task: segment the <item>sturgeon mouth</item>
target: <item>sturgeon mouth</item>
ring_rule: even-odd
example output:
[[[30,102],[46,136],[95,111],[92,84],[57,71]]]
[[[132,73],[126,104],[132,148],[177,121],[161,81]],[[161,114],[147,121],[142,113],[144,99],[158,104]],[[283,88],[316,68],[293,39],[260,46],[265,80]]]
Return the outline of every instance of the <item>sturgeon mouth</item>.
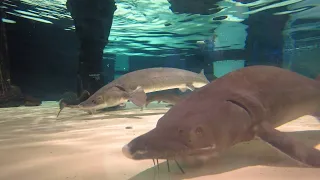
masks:
[[[215,145],[203,147],[199,147],[195,148],[190,145],[182,140],[176,137],[171,137],[170,135],[163,133],[159,135],[155,132],[154,134],[155,128],[147,133],[138,137],[137,137],[127,144],[122,147],[122,151],[123,155],[130,159],[136,160],[151,159],[173,159],[181,157],[211,156],[217,151]]]
[[[198,157],[209,156],[207,157],[213,156],[216,152],[214,147],[207,147],[195,149],[187,149],[179,151],[175,151],[165,150],[161,151],[149,149],[150,150],[135,150],[137,151],[132,150],[132,147],[128,144],[127,144],[122,148],[122,152],[124,156],[130,159],[136,160],[155,159],[172,159],[188,157]]]
[[[158,160],[161,159],[167,160],[166,161],[168,172],[170,172],[169,160],[174,160],[174,161],[182,173],[184,174],[185,172],[181,166],[178,161],[182,160],[188,164],[191,162],[191,164],[198,162],[202,163],[207,160],[217,155],[215,145],[207,147],[196,148],[192,147],[182,139],[179,139],[179,137],[170,136],[170,133],[155,133],[156,129],[153,129],[145,134],[137,137],[127,144],[123,146],[122,151],[123,155],[129,159],[138,160],[145,160],[149,159],[153,161],[154,167],[157,167],[159,173],[159,164]]]

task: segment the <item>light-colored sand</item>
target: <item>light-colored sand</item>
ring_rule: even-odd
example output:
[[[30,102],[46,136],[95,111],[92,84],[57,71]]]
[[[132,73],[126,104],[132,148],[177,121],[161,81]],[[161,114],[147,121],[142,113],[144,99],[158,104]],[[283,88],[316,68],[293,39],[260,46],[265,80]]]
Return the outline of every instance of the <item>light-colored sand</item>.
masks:
[[[92,116],[80,111],[65,109],[57,120],[56,115],[58,110],[56,102],[46,102],[40,107],[24,107],[4,109],[0,109],[0,180],[63,180],[67,179],[80,180],[152,180],[154,173],[152,161],[135,161],[128,159],[121,154],[121,147],[135,137],[153,128],[158,120],[167,110],[162,104],[160,109],[158,105],[152,104],[150,108],[142,112],[138,109],[131,109],[122,111],[108,112]],[[182,175],[175,164],[171,165],[170,179],[180,180],[185,179],[217,180],[246,179],[260,180],[265,179],[320,179],[320,169],[303,167],[263,142],[256,140],[249,143],[237,145],[204,167],[195,169],[185,169],[186,174]],[[288,134],[297,138],[310,146],[316,146],[320,141],[320,123],[311,116],[306,116],[279,128],[280,130],[289,132]],[[166,164],[161,162],[160,173],[157,179],[169,179]],[[133,129],[126,129],[129,125]]]

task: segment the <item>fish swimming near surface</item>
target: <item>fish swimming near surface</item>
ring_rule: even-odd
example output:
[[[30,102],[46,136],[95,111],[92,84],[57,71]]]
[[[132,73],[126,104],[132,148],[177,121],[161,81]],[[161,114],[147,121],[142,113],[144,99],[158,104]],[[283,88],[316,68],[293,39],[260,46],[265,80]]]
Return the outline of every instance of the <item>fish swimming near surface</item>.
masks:
[[[80,109],[92,114],[98,110],[103,109],[107,107],[111,107],[126,103],[129,100],[136,105],[140,107],[146,104],[146,93],[178,88],[183,92],[184,92],[188,89],[192,91],[205,85],[209,83],[202,69],[200,73],[195,73],[191,71],[180,69],[174,68],[170,68],[160,67],[158,68],[151,68],[134,71],[121,76],[101,88],[86,100],[77,105],[70,105],[62,104],[60,107],[60,111],[65,107]]]
[[[150,159],[165,159],[169,160],[184,159],[196,157],[211,157],[225,151],[229,148],[238,143],[252,140],[256,137],[267,143],[293,159],[308,166],[315,167],[320,167],[320,151],[312,147],[309,147],[275,128],[305,115],[309,115],[320,111],[320,81],[314,80],[291,71],[276,67],[270,66],[249,66],[229,73],[213,81],[209,84],[192,93],[169,109],[158,121],[155,128],[146,133],[135,138],[122,148],[123,155],[133,160]]]

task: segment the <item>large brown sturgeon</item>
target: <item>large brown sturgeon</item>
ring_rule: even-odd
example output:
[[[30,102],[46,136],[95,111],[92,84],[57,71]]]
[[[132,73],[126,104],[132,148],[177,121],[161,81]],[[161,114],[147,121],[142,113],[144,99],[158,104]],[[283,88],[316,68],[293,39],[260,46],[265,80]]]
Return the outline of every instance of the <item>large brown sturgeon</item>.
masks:
[[[148,132],[134,139],[122,148],[123,154],[127,157],[135,160],[146,159],[170,159],[201,156],[211,156],[212,154],[222,152],[228,148],[238,143],[251,140],[257,137],[266,142],[296,160],[307,165],[315,167],[320,167],[320,151],[312,147],[308,147],[302,143],[275,129],[277,127],[302,116],[312,114],[320,110],[320,82],[281,68],[269,66],[250,66],[235,71],[213,81],[209,84],[193,92],[187,97],[168,110],[166,114],[159,119],[155,128]]]
[[[183,93],[188,89],[193,91],[195,88],[199,88],[209,83],[209,82],[205,76],[203,69],[199,74],[191,71],[184,70],[182,69],[158,67],[160,68],[151,68],[139,70],[127,73],[114,80],[103,87],[96,92],[86,100],[77,105],[67,105],[60,101],[60,111],[65,107],[80,109],[93,113],[97,110],[115,106],[125,103],[129,100],[133,102],[136,106],[142,107],[146,102],[146,93],[171,89],[179,88]]]

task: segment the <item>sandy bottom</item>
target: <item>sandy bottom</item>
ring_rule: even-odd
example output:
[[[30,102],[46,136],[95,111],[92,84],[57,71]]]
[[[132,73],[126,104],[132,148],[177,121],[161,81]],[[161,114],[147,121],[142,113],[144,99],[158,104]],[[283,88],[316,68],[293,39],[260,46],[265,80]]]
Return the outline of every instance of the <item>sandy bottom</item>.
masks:
[[[56,116],[58,108],[57,102],[46,102],[40,107],[24,107],[0,109],[0,180],[63,180],[67,179],[82,180],[152,180],[154,176],[153,164],[151,160],[136,161],[128,159],[121,154],[121,147],[135,137],[146,132],[155,126],[156,122],[168,109],[162,104],[152,104],[151,107],[142,112],[130,104],[127,110],[100,113],[96,115],[88,115],[84,112],[67,109],[63,111],[57,120]],[[315,168],[306,168],[264,143],[257,140],[247,143],[239,144],[229,150],[203,167],[194,169],[185,169],[186,174],[182,174],[174,163],[171,163],[171,173],[168,173],[166,163],[162,162],[160,166],[160,171],[156,179],[170,179],[174,180],[191,179],[211,180],[244,179],[253,179],[257,180],[268,179],[320,179],[320,170]],[[311,116],[306,116],[278,128],[281,130],[311,146],[319,148],[320,136],[320,122]]]

